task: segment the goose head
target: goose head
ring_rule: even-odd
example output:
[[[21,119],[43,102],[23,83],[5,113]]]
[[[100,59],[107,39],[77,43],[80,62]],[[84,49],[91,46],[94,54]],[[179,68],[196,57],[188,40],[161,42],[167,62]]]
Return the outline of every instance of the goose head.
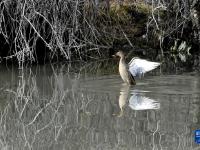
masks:
[[[124,55],[123,51],[119,50],[121,51],[119,51],[115,54],[112,56],[115,57],[125,58],[125,53]]]

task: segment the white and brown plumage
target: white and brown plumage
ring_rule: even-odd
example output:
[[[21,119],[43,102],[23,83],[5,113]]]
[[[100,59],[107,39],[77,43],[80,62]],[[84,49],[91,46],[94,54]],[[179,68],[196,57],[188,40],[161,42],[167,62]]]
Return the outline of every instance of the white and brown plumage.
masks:
[[[119,66],[119,72],[121,77],[124,82],[130,85],[135,85],[136,83],[134,77],[136,76],[140,76],[147,72],[152,70],[156,68],[161,64],[157,62],[152,62],[144,59],[136,58],[135,57],[127,64],[126,65],[125,57],[124,53],[122,51],[118,51],[114,56],[116,56],[120,57]]]

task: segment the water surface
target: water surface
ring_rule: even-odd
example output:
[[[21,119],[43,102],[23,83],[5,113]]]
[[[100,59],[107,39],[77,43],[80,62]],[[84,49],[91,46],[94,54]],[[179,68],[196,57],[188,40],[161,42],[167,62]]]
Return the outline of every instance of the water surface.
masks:
[[[194,141],[193,133],[195,129],[200,129],[200,108],[200,76],[187,73],[179,75],[148,74],[142,79],[136,79],[137,86],[128,86],[124,84],[116,72],[104,74],[100,71],[101,67],[92,64],[75,68],[67,65],[63,66],[54,66],[50,65],[33,67],[20,70],[14,67],[0,67],[0,110],[1,114],[0,127],[0,149],[30,149],[39,150],[43,149],[70,150],[141,150],[157,149],[172,150],[178,149],[181,150],[196,149],[200,148]]]

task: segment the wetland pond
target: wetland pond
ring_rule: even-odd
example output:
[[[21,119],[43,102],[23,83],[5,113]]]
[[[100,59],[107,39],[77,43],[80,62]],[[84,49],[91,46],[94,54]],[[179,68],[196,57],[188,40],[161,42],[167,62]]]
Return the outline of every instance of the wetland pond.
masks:
[[[136,79],[137,86],[128,86],[122,82],[121,78],[117,73],[117,68],[113,68],[114,72],[103,74],[100,69],[102,65],[92,64],[85,66],[81,64],[77,67],[73,67],[69,65],[62,65],[58,66],[52,65],[40,66],[28,68],[21,70],[15,67],[6,67],[0,66],[0,149],[5,150],[9,149],[18,150],[26,149],[37,150],[162,150],[185,150],[200,149],[200,146],[194,142],[194,131],[200,128],[200,79],[199,75],[193,75],[189,73],[178,74],[165,74],[160,72],[147,74],[141,79]],[[104,66],[104,73],[109,70]]]

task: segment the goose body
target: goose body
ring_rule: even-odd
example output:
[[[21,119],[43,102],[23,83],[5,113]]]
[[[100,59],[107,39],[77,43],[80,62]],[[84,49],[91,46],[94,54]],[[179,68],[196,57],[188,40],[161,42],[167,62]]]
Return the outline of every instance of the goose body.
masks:
[[[128,65],[126,64],[124,59],[122,58],[121,57],[119,64],[119,73],[121,77],[124,82],[130,84],[131,85],[135,85],[136,84],[135,81],[134,77],[133,77],[128,68]]]
[[[126,65],[125,57],[124,53],[122,51],[118,51],[114,56],[116,56],[120,57],[119,66],[119,73],[121,77],[124,82],[130,85],[135,85],[136,83],[134,77],[137,76],[141,76],[145,73],[152,70],[156,68],[161,64],[157,62],[154,62],[143,59],[138,58],[134,58],[127,64]]]

